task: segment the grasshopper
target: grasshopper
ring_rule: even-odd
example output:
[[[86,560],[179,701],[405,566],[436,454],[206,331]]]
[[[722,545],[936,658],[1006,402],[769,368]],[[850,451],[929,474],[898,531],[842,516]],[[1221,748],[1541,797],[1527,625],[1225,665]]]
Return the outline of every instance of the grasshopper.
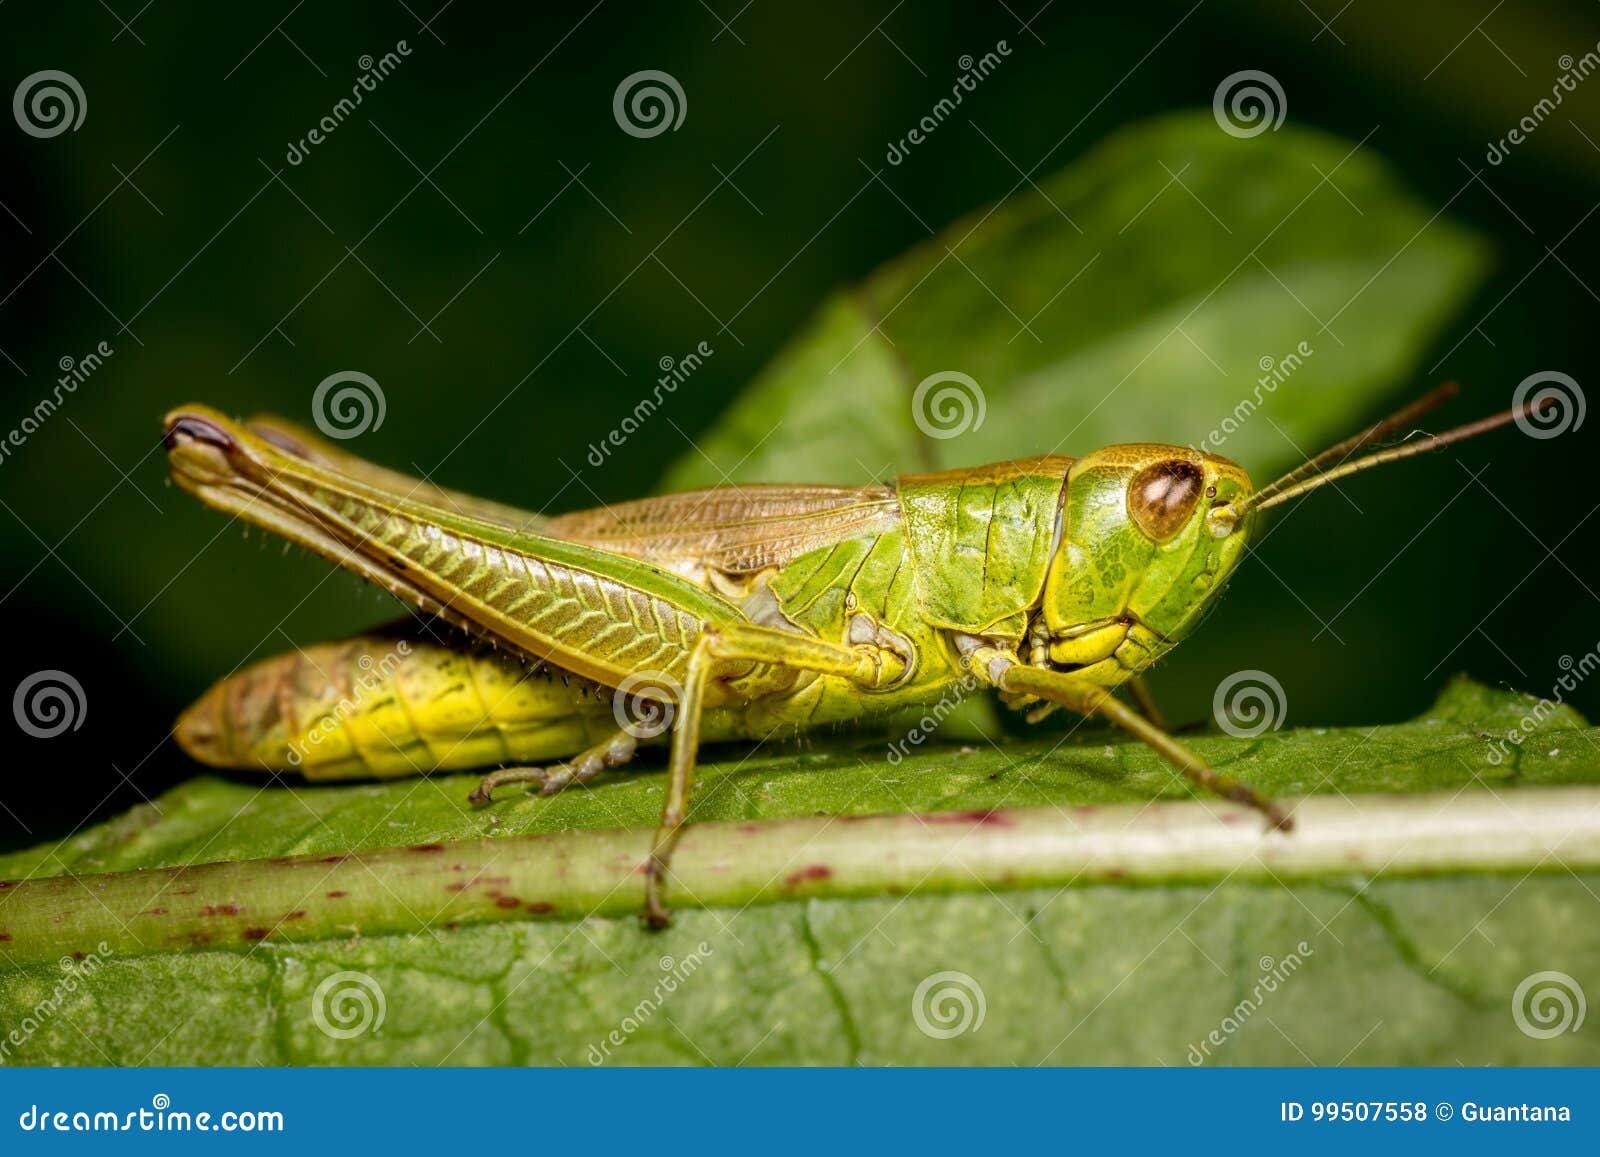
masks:
[[[1188,635],[1235,571],[1263,511],[1359,470],[1437,449],[1519,419],[1542,402],[1353,458],[1455,393],[1446,384],[1258,490],[1235,462],[1180,445],[1115,444],[1078,457],[1054,454],[855,487],[761,484],[692,491],[549,518],[442,489],[366,462],[279,418],[239,422],[199,404],[166,415],[164,439],[174,480],[208,506],[276,533],[367,578],[409,605],[500,649],[391,634],[321,645],[251,666],[216,683],[175,725],[178,743],[211,766],[294,771],[316,780],[492,767],[470,798],[481,805],[501,786],[526,782],[546,795],[627,763],[641,741],[671,734],[668,790],[646,867],[646,922],[658,928],[669,920],[662,898],[673,849],[684,827],[697,751],[702,741],[755,740],[931,703],[961,679],[976,680],[1034,718],[1058,707],[1104,718],[1146,743],[1196,786],[1258,810],[1279,830],[1292,827],[1285,809],[1210,765],[1166,730],[1139,676]],[[398,664],[374,657],[402,649]],[[1112,695],[1126,686],[1133,706]]]

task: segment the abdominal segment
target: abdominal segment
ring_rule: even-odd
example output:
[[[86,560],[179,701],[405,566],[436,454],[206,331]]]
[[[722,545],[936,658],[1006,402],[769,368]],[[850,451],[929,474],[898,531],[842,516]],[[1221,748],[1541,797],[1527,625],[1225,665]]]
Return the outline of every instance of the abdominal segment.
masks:
[[[435,770],[461,770],[560,760],[617,732],[612,690],[551,667],[533,667],[504,651],[438,641],[422,630],[400,629],[310,646],[248,666],[212,686],[177,722],[174,737],[190,756],[215,767],[297,772],[312,780],[416,775]]]

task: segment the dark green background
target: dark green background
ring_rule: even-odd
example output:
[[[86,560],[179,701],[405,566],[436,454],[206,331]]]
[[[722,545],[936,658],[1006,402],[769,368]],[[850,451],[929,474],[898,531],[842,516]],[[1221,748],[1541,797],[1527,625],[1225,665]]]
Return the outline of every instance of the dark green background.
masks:
[[[168,486],[157,440],[163,410],[196,398],[240,414],[268,408],[307,421],[312,388],[337,369],[369,372],[387,393],[387,421],[354,444],[362,454],[461,488],[554,512],[645,492],[831,289],[859,278],[948,220],[1013,188],[1017,175],[994,145],[1027,169],[1053,147],[1047,170],[1066,164],[1125,123],[1175,108],[1206,107],[1223,76],[1252,67],[1284,83],[1289,120],[1368,140],[1429,202],[1493,240],[1497,271],[1397,396],[1452,376],[1500,399],[1528,373],[1558,368],[1588,383],[1600,297],[1600,78],[1593,78],[1501,166],[1487,167],[1484,150],[1550,89],[1564,52],[1580,56],[1600,39],[1595,5],[1540,3],[1481,3],[1352,4],[1332,22],[1338,1],[1097,6],[1008,4],[803,5],[715,0],[675,5],[542,5],[533,13],[457,0],[425,31],[439,0],[328,6],[137,4],[67,4],[14,0],[0,8],[4,92],[40,68],[67,70],[84,85],[89,115],[79,131],[42,141],[0,122],[1,429],[13,428],[53,386],[57,362],[109,341],[116,353],[0,470],[0,586],[8,635],[3,691],[44,666],[72,671],[88,696],[83,727],[48,743],[11,732],[0,787],[6,842],[33,842],[152,794],[194,770],[163,738],[175,712],[237,662],[383,621],[394,608],[356,580],[233,528]],[[1511,433],[1354,484],[1366,515],[1332,499],[1271,537],[1271,564],[1295,594],[1255,564],[1244,567],[1219,613],[1155,678],[1178,717],[1200,718],[1219,677],[1244,666],[1269,668],[1285,682],[1292,723],[1377,723],[1414,715],[1454,670],[1546,694],[1570,657],[1598,642],[1593,419],[1580,433],[1542,444]],[[1014,54],[908,162],[854,198],[870,165],[947,91],[962,54],[981,55],[1003,37]],[[650,386],[662,356],[680,356],[705,338],[718,350],[664,414],[596,470],[584,456]],[[682,129],[645,141],[619,131],[610,104],[622,77],[652,67],[675,75],[689,97]],[[284,154],[354,83],[362,54],[382,55],[403,38],[413,53],[304,164],[287,166]],[[1468,480],[1459,462],[1477,468],[1510,512],[1475,487],[1429,524]],[[1343,638],[1322,636],[1301,598]],[[1579,706],[1600,706],[1600,687],[1582,688]]]

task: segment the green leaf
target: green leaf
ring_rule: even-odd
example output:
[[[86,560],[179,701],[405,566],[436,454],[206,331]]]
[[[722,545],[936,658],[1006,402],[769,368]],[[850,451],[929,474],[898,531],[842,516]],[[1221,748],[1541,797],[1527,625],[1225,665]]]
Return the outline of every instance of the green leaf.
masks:
[[[1290,126],[1257,138],[1239,139],[1222,132],[1209,114],[1182,114],[1120,132],[1077,163],[1000,205],[974,213],[832,299],[667,477],[668,490],[732,480],[853,480],[1057,452],[1078,453],[1118,441],[1164,441],[1220,451],[1263,476],[1350,431],[1369,408],[1409,378],[1417,358],[1486,272],[1485,246],[1405,192],[1370,149]],[[957,437],[929,437],[914,422],[912,396],[925,377],[953,370],[971,376],[983,394],[984,413],[933,425],[966,430]],[[1294,367],[1276,382],[1275,366]]]
[[[0,1053],[10,1063],[587,1063],[595,1058],[626,1063],[1185,1063],[1215,1029],[1224,1040],[1201,1055],[1216,1063],[1596,1063],[1594,1034],[1525,1035],[1512,1017],[1512,993],[1533,973],[1560,972],[1595,991],[1600,929],[1592,917],[1600,870],[1505,862],[1497,872],[1401,878],[1340,873],[1304,880],[1185,878],[1160,885],[1059,880],[1016,887],[997,877],[947,880],[937,892],[855,898],[779,897],[682,909],[666,934],[648,935],[632,917],[531,920],[374,932],[362,913],[382,906],[389,886],[375,878],[334,936],[180,951],[103,950],[56,932],[48,953],[91,952],[82,964],[25,964],[0,973],[0,1023],[18,1026],[23,1040]],[[96,873],[255,857],[254,879],[271,875],[273,857],[652,822],[664,780],[660,767],[547,799],[520,797],[479,813],[460,806],[473,777],[453,776],[369,786],[268,788],[205,777],[63,845],[0,858],[2,876]],[[891,768],[880,745],[841,736],[812,748],[733,751],[706,767],[693,801],[696,821],[1077,805],[1188,794],[1153,754],[1115,733],[1084,730],[1000,747],[923,746]],[[1519,802],[1560,784],[1600,784],[1600,734],[1569,710],[1458,681],[1426,716],[1398,726],[1195,738],[1202,755],[1278,794],[1428,792]],[[921,1031],[912,1005],[920,984],[947,972],[924,987],[924,1025],[959,1011],[953,986],[984,993],[983,1027],[944,1039]],[[32,884],[0,892],[0,929],[15,928]],[[209,894],[203,883],[187,903],[251,903],[251,891]],[[107,921],[85,889],[65,922]],[[1524,742],[1495,748],[1515,728]],[[315,894],[305,908],[337,904]]]

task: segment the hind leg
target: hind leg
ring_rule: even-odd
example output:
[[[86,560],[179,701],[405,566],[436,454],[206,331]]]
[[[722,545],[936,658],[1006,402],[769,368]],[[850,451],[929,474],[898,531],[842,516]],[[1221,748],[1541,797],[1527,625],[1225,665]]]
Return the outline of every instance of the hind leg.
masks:
[[[638,739],[627,729],[619,729],[615,734],[581,752],[570,760],[545,767],[526,766],[502,768],[485,776],[469,797],[469,803],[487,804],[496,788],[513,783],[535,783],[539,785],[538,795],[547,796],[567,787],[587,783],[603,772],[627,764],[637,751]]]

